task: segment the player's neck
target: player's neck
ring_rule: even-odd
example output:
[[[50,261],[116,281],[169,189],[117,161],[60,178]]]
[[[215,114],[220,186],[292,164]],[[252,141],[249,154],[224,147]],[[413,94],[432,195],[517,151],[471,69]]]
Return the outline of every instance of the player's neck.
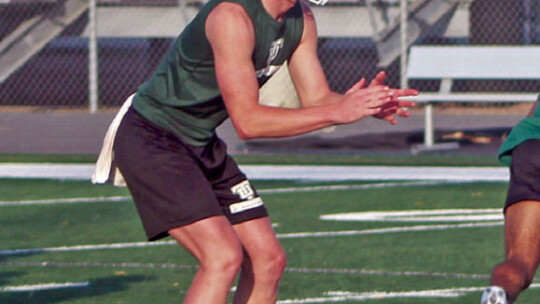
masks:
[[[296,3],[297,0],[261,0],[262,3],[268,14],[277,20],[280,21],[282,20],[286,12],[292,8]]]

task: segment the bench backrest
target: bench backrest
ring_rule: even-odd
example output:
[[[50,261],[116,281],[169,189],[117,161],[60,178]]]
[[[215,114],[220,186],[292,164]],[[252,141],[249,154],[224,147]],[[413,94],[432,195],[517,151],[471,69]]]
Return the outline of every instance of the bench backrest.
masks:
[[[540,46],[413,46],[410,50],[407,77],[411,79],[522,79],[540,79]]]

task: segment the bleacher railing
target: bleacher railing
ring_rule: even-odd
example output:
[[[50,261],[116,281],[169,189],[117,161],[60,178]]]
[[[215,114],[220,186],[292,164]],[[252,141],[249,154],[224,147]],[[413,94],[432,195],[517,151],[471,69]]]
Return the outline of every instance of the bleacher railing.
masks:
[[[117,107],[144,81],[149,77],[173,40],[204,4],[196,0],[0,0],[0,104],[2,108],[23,107],[82,109],[92,111]],[[436,91],[439,86],[436,81],[423,81],[407,84],[403,76],[409,47],[414,44],[433,45],[538,45],[540,41],[540,0],[330,0],[325,7],[312,7],[319,26],[319,56],[331,87],[342,93],[362,77],[372,78],[381,68],[389,72],[388,83],[393,86],[413,86],[424,91]],[[534,92],[540,89],[539,81],[495,81],[484,80],[455,82],[455,91],[509,91]],[[294,99],[294,91],[283,89],[280,95],[271,96],[277,100]],[[281,77],[276,84],[285,87],[290,85],[287,77]]]

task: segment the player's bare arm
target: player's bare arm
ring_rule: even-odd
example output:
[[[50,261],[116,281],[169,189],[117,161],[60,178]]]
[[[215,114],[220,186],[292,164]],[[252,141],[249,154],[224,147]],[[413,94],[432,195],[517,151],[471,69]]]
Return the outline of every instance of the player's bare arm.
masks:
[[[330,90],[327,80],[317,54],[317,30],[314,17],[308,5],[302,2],[302,8],[304,12],[304,29],[300,43],[290,59],[288,68],[298,96],[303,107],[316,106],[338,102],[342,96]]]
[[[346,96],[331,91],[317,56],[317,33],[316,24],[312,13],[307,5],[303,5],[304,13],[304,33],[300,44],[290,60],[289,66],[290,74],[303,107],[316,106],[341,102]],[[381,111],[373,116],[390,122],[394,124],[397,122],[395,115],[406,117],[411,114],[404,108],[416,106],[414,102],[405,100],[397,99],[402,96],[416,95],[418,92],[412,89],[391,89],[393,99],[388,103],[381,107]],[[345,95],[356,93],[363,93],[364,98],[368,98],[370,91],[369,89],[384,85],[384,81],[386,77],[386,72],[380,72],[370,83],[368,87],[364,78],[359,81],[350,88]]]
[[[393,98],[390,91],[384,85],[353,92],[343,99],[341,104],[336,104],[297,109],[289,109],[264,106],[258,103],[259,90],[254,67],[251,58],[254,46],[254,29],[245,11],[237,4],[224,2],[220,4],[212,11],[207,20],[206,25],[207,36],[213,48],[217,80],[231,120],[241,138],[245,139],[263,137],[278,137],[291,136],[316,130],[333,124],[348,123],[380,112],[382,106]]]

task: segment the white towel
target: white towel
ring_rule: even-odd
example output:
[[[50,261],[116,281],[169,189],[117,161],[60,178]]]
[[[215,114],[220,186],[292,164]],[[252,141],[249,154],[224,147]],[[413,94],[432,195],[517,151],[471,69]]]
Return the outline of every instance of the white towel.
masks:
[[[111,181],[115,186],[127,186],[121,173],[114,163],[113,158],[114,153],[113,146],[117,130],[124,116],[132,103],[133,95],[130,95],[124,103],[114,118],[110,125],[103,141],[103,145],[96,163],[95,169],[92,178],[92,183],[97,184],[103,184]]]

